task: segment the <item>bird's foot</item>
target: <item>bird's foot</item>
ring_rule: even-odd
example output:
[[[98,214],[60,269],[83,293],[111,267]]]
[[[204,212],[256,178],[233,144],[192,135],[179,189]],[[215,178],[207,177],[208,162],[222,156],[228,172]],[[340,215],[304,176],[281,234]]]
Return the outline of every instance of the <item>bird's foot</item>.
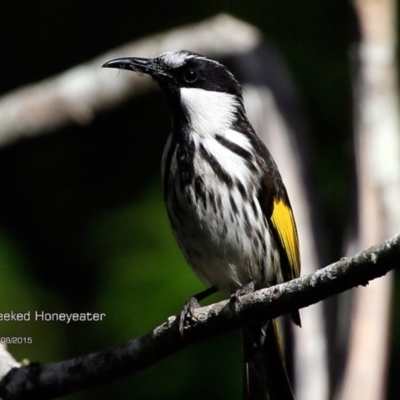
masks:
[[[231,294],[229,302],[229,305],[232,311],[237,315],[239,314],[241,307],[241,297],[247,294],[254,292],[255,288],[254,282],[252,281],[242,287]]]
[[[196,297],[191,297],[189,298],[188,298],[180,314],[179,321],[179,331],[182,337],[183,337],[183,333],[185,325],[194,318],[194,311],[196,308],[200,308],[200,305]]]
[[[199,293],[192,297],[188,298],[180,314],[179,319],[179,332],[183,338],[183,332],[186,324],[193,320],[194,315],[194,311],[196,308],[200,308],[199,302],[217,291],[217,287],[213,286]]]

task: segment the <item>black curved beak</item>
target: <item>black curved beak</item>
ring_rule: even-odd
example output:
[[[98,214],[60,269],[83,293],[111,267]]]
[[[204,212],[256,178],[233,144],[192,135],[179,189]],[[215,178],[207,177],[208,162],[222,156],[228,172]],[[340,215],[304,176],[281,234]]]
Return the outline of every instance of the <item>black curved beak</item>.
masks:
[[[118,58],[109,61],[102,65],[103,68],[110,68],[125,69],[143,73],[148,74],[152,76],[158,75],[162,75],[163,73],[159,66],[155,63],[154,59],[138,58]]]

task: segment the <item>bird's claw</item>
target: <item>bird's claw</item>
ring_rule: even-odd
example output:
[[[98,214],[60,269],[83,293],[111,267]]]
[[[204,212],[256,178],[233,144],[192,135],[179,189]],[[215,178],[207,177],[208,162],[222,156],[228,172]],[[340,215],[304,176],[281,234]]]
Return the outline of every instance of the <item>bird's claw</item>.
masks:
[[[233,312],[237,315],[238,315],[241,309],[241,297],[247,294],[254,292],[255,289],[254,282],[251,282],[240,288],[231,294],[229,302],[229,306]]]
[[[180,314],[179,321],[179,331],[181,336],[183,337],[183,334],[186,323],[192,320],[193,320],[194,315],[194,311],[196,308],[200,308],[200,305],[198,301],[195,297],[190,297],[186,302]]]

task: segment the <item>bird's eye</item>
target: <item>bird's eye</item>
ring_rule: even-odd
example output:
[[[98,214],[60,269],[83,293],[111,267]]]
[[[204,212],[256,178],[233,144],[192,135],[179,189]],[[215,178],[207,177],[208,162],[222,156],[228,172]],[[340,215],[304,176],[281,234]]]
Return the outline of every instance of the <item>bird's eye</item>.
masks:
[[[196,82],[198,78],[198,74],[195,70],[191,69],[185,71],[183,76],[185,81],[188,83],[192,83]]]

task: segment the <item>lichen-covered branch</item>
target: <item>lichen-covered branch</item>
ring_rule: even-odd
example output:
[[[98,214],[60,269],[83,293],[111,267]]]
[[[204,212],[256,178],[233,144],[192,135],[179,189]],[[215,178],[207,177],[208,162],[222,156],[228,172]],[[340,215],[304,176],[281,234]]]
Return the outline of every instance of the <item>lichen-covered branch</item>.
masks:
[[[295,280],[253,293],[242,297],[239,316],[233,313],[227,300],[195,310],[193,320],[185,328],[183,337],[179,334],[177,317],[171,317],[163,324],[142,336],[118,346],[82,357],[56,363],[36,364],[11,370],[3,380],[0,389],[0,399],[5,400],[30,399],[51,399],[84,389],[143,369],[171,355],[196,342],[203,341],[238,327],[245,321],[259,318],[266,319],[277,317],[297,308],[303,308],[356,286],[367,285],[369,281],[384,275],[393,269],[400,267],[400,234],[385,242],[372,247],[352,257],[345,258],[312,274],[301,277]]]

